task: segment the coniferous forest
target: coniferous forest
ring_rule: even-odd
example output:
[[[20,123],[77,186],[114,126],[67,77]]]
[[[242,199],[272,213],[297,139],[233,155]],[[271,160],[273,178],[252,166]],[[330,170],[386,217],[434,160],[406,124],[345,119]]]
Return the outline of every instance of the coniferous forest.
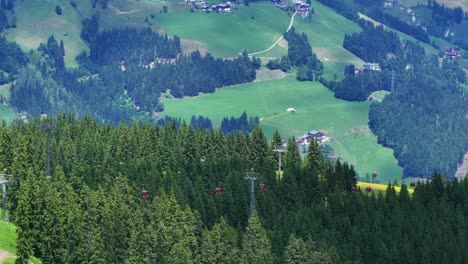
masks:
[[[382,102],[373,104],[369,112],[369,127],[378,137],[378,142],[394,150],[394,154],[403,170],[404,177],[416,176],[430,178],[434,171],[439,171],[451,179],[455,174],[458,164],[462,163],[464,153],[468,152],[468,131],[467,112],[468,98],[465,91],[466,75],[459,63],[455,60],[445,58],[440,63],[436,55],[426,55],[422,47],[412,42],[399,40],[395,33],[386,31],[380,26],[376,27],[370,23],[363,23],[364,28],[362,32],[344,36],[343,46],[357,56],[366,61],[380,63],[381,71],[365,70],[356,70],[353,64],[345,68],[345,79],[338,81],[329,81],[321,79],[322,83],[334,91],[336,97],[351,101],[364,101],[375,91],[382,90],[389,91],[390,95],[386,96]]]
[[[468,261],[466,246],[468,235],[468,181],[445,181],[442,175],[435,173],[431,182],[416,184],[414,194],[410,195],[405,184],[398,194],[390,184],[385,195],[353,189],[357,177],[352,165],[338,161],[330,163],[324,161],[317,144],[313,141],[303,161],[293,139],[289,139],[288,151],[283,158],[283,173],[278,177],[274,146],[282,143],[278,132],[269,143],[257,126],[250,135],[223,133],[219,130],[194,130],[184,123],[177,129],[174,122],[161,127],[143,123],[111,125],[102,125],[88,117],[77,119],[70,115],[59,114],[56,119],[32,120],[29,124],[17,123],[0,128],[0,162],[17,180],[17,184],[10,186],[10,219],[18,226],[17,263],[26,263],[29,256],[36,256],[46,263],[376,263],[464,263]],[[249,218],[250,182],[243,179],[246,170],[261,173],[255,185],[256,211]],[[51,179],[45,177],[47,133],[43,129],[44,125],[55,128],[51,132]]]
[[[43,112],[55,115],[59,112],[73,112],[80,116],[90,115],[99,120],[112,121],[115,125],[121,120],[129,123],[133,120],[150,121],[152,112],[160,112],[165,108],[160,100],[161,94],[166,93],[174,97],[195,96],[201,93],[211,93],[220,87],[255,81],[256,71],[260,66],[255,58],[251,59],[246,52],[233,59],[214,58],[209,52],[202,56],[198,50],[189,54],[181,54],[180,39],[176,36],[170,37],[145,29],[125,28],[99,32],[99,18],[95,16],[83,21],[81,36],[90,46],[90,54],[83,52],[76,58],[81,66],[77,69],[66,69],[64,62],[65,49],[63,41],[59,42],[51,35],[46,44],[42,42],[38,50],[41,58],[38,63],[26,65],[24,55],[15,44],[6,42],[8,46],[0,50],[0,56],[5,49],[7,58],[12,56],[15,64],[0,63],[0,68],[15,75],[17,81],[11,90],[11,103],[17,111],[26,111],[35,116]],[[5,78],[0,71],[0,82]]]

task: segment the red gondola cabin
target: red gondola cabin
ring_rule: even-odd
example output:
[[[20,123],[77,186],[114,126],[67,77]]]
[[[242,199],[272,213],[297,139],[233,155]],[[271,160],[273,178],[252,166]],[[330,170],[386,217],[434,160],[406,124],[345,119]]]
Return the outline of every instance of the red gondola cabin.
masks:
[[[371,192],[372,191],[372,187],[368,186],[366,189],[367,192]]]
[[[357,187],[356,186],[352,186],[351,191],[353,192],[357,191]]]
[[[259,185],[260,189],[260,191],[266,191],[266,184],[263,184],[263,183]]]
[[[143,190],[142,193],[142,198],[144,199],[148,199],[149,197],[149,192],[145,190]]]
[[[215,194],[217,195],[221,195],[222,193],[222,188],[220,187],[216,187],[215,190]]]

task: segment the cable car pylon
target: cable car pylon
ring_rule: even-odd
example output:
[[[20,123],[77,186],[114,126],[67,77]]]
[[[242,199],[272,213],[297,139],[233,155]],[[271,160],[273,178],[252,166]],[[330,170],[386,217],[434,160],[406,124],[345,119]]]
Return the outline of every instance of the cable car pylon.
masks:
[[[282,153],[286,152],[286,151],[283,146],[275,146],[273,150],[271,151],[276,152],[279,154],[278,161],[278,179],[282,178],[281,177],[281,166],[282,168],[281,155]]]
[[[7,184],[13,184],[17,182],[13,179],[13,175],[8,174],[7,172],[8,172],[6,168],[4,168],[3,171],[3,173],[0,178],[0,185],[2,185],[2,220],[6,222],[8,221],[6,212],[7,210]]]
[[[252,216],[252,215],[255,210],[256,201],[255,200],[255,182],[259,177],[259,173],[251,171],[252,172],[246,172],[246,176],[244,176],[245,181],[246,180],[250,180],[251,184],[251,189],[250,196],[251,194],[250,201],[250,216]]]

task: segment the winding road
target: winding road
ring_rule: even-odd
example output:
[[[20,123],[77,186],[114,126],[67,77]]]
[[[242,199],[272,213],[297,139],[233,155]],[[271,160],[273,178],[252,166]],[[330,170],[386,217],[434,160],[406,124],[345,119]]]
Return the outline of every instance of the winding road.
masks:
[[[283,34],[279,39],[268,48],[264,50],[261,51],[248,54],[250,56],[252,56],[266,52],[270,50],[276,46],[284,37]],[[289,25],[286,31],[287,33],[290,30],[294,22],[294,18],[297,12],[296,12],[291,16],[291,20]]]
[[[132,13],[140,11],[140,9],[129,11],[121,11],[115,7],[110,3],[109,2],[108,7],[109,7],[115,10],[118,15],[123,15]]]

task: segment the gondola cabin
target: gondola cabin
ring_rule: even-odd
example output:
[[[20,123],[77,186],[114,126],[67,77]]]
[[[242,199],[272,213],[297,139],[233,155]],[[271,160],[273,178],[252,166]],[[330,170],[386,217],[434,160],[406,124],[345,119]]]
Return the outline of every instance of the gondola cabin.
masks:
[[[222,193],[222,188],[220,187],[216,187],[215,190],[215,194],[217,195],[221,195]]]
[[[357,187],[356,186],[352,186],[351,189],[352,193],[353,192],[357,191]]]
[[[259,185],[260,191],[266,191],[266,184],[263,184],[263,183]]]
[[[145,190],[143,190],[141,194],[142,194],[142,198],[146,200],[147,199],[149,198],[149,192]]]
[[[411,182],[410,185],[411,188],[414,188],[416,184],[415,182]]]
[[[367,192],[371,192],[372,191],[372,187],[368,186],[366,189]]]

